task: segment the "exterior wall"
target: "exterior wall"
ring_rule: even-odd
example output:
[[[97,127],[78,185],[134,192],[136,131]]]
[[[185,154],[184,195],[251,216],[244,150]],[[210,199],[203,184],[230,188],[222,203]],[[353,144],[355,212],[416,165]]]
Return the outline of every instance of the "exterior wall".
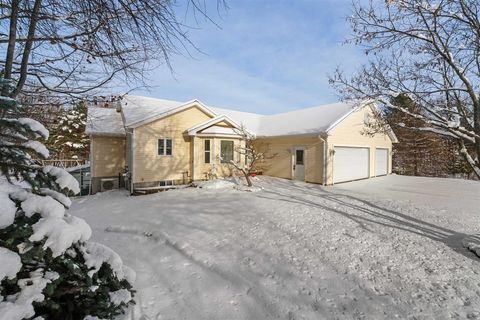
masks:
[[[222,140],[233,141],[234,143],[234,160],[244,165],[245,158],[235,151],[238,147],[243,145],[243,141],[240,139],[215,137],[195,137],[194,140],[195,159],[194,180],[204,180],[209,178],[215,170],[218,177],[225,177],[239,174],[238,170],[236,170],[230,165],[225,163],[221,163],[220,158],[220,146]],[[205,163],[204,153],[205,151],[205,140],[210,140],[210,146],[211,150],[210,157],[210,164]]]
[[[125,163],[125,137],[113,137],[91,136],[91,167],[92,193],[97,193],[100,189],[100,182],[101,178],[107,178],[118,177],[119,173],[124,173]]]
[[[118,176],[118,173],[123,173],[125,165],[125,137],[109,137],[91,136],[92,153],[91,158],[91,177]]]
[[[134,129],[134,154],[133,183],[141,183],[168,180],[185,181],[185,183],[191,180],[192,158],[191,137],[186,136],[184,132],[195,125],[212,118],[198,108],[193,107],[139,127]],[[158,139],[167,138],[172,139],[172,156],[162,156],[158,155]]]
[[[322,140],[317,136],[302,137],[298,136],[296,137],[292,136],[290,137],[266,138],[258,139],[258,143],[263,145],[268,148],[267,157],[273,157],[261,163],[262,174],[283,178],[292,179],[293,167],[293,151],[294,147],[305,147],[305,181],[316,183],[323,183],[323,164],[324,144]]]
[[[373,136],[362,134],[362,130],[366,127],[364,126],[366,114],[373,117],[373,112],[371,108],[367,106],[362,109],[351,114],[329,133],[327,141],[328,146],[327,159],[327,184],[333,184],[333,174],[334,146],[351,146],[370,147],[370,165],[369,169],[371,178],[375,176],[375,152],[376,148],[385,148],[389,149],[388,172],[390,175],[392,168],[392,142],[388,135],[383,133],[378,133]]]

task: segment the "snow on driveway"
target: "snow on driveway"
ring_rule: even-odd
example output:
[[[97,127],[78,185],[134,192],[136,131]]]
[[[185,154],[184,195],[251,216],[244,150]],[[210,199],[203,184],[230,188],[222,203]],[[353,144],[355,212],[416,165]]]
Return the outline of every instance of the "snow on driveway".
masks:
[[[480,183],[460,180],[390,176],[329,187],[264,177],[258,183],[265,189],[256,193],[233,190],[206,190],[190,188],[131,198],[120,190],[77,199],[72,208],[72,213],[85,218],[93,228],[95,240],[110,246],[123,257],[124,262],[136,270],[137,305],[131,315],[133,319],[431,319],[480,318],[480,260],[460,246],[464,234],[479,233]]]

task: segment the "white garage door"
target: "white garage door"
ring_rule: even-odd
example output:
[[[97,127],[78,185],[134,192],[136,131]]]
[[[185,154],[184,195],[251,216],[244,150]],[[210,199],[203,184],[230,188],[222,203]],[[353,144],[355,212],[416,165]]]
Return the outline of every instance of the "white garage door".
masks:
[[[369,177],[369,148],[357,147],[334,147],[333,174],[333,182],[335,183],[348,181],[367,178]]]
[[[375,175],[378,176],[387,175],[388,171],[388,149],[378,148],[376,150],[376,158]]]

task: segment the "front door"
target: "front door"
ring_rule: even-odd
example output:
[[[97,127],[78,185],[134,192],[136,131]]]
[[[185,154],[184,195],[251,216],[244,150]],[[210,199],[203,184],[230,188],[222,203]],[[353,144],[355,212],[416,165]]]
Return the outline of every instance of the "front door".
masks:
[[[305,156],[305,150],[302,148],[295,148],[294,151],[293,171],[294,175],[294,179],[297,180],[305,181],[305,167],[304,163],[305,159],[304,154]]]

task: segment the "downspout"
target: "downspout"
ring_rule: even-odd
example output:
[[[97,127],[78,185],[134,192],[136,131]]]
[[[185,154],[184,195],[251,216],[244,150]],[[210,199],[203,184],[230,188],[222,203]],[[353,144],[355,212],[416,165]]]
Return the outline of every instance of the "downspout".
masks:
[[[93,173],[92,175],[93,165],[93,137],[91,133],[89,136],[90,143],[89,150],[90,154],[89,155],[90,173],[90,178],[89,191],[89,195],[93,194],[92,193],[92,181]]]
[[[131,143],[130,150],[129,164],[130,176],[130,194],[134,194],[134,179],[135,157],[135,140],[134,129],[131,129],[131,132],[127,132],[127,134],[130,134],[130,145]]]
[[[322,175],[323,185],[327,186],[327,167],[328,151],[327,138],[329,136],[325,134],[323,138],[321,134],[317,137],[323,142],[323,173]]]

